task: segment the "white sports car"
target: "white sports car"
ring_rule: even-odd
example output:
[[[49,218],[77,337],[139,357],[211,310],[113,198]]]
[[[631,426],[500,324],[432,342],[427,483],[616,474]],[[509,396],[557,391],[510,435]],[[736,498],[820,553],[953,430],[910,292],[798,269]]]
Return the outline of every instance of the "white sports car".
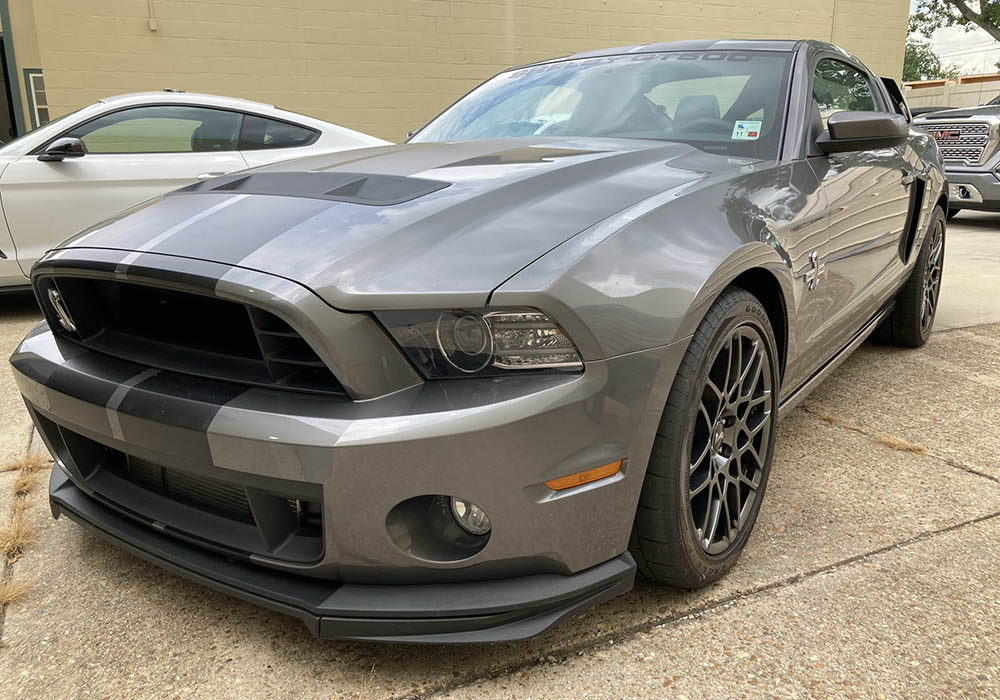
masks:
[[[49,123],[0,148],[0,291],[28,285],[28,275],[33,264],[43,253],[67,237],[126,208],[193,182],[243,169],[304,156],[389,143],[371,136],[254,101],[173,91],[126,94],[104,99]]]

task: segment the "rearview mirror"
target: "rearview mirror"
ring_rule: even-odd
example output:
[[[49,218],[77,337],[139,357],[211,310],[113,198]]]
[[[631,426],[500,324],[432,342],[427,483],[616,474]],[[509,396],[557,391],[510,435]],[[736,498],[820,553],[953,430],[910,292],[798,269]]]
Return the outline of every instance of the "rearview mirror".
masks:
[[[61,161],[67,158],[78,158],[84,156],[86,152],[85,146],[79,138],[69,137],[64,137],[57,139],[48,145],[43,153],[38,156],[38,160],[48,162],[54,162]]]
[[[830,116],[827,123],[828,131],[817,138],[816,144],[820,151],[827,154],[878,149],[905,144],[909,131],[905,117],[899,114],[869,111],[845,111],[836,113]]]

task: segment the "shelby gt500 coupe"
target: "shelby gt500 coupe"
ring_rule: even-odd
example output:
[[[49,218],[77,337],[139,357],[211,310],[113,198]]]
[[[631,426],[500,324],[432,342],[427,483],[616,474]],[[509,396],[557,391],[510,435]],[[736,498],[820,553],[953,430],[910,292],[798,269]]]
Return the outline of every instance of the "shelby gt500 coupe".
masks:
[[[32,283],[47,320],[27,336],[12,357],[15,377],[39,432],[57,462],[50,483],[51,508],[141,557],[217,589],[299,617],[319,636],[424,642],[508,641],[539,633],[568,615],[630,590],[636,571],[655,581],[690,589],[724,576],[745,546],[762,503],[774,449],[776,421],[872,332],[906,347],[924,344],[934,320],[941,280],[947,195],[936,143],[910,126],[898,89],[831,44],[776,40],[667,43],[591,52],[506,71],[482,85],[433,120],[408,143],[303,159],[193,184],[86,230],[45,255],[32,271]]]

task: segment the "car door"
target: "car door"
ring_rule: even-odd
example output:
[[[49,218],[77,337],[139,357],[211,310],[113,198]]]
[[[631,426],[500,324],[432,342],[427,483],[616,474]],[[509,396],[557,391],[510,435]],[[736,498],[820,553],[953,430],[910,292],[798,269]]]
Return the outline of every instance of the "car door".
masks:
[[[827,298],[832,313],[825,322],[822,336],[828,339],[831,353],[865,324],[885,301],[902,266],[899,251],[910,199],[909,188],[914,178],[911,167],[904,157],[905,146],[810,157],[809,161],[821,182],[821,190],[828,207],[829,238],[825,248],[818,252],[810,273],[813,289]],[[841,56],[819,55],[812,74],[812,96],[823,120],[823,129],[829,116],[839,111],[895,111],[887,108],[881,91],[868,71]]]
[[[6,226],[0,220],[0,293],[5,287],[25,285],[28,281],[17,263],[17,254]]]
[[[58,136],[81,139],[86,150],[85,156],[52,162],[38,160],[47,143],[11,163],[0,178],[0,202],[17,249],[20,266],[26,275],[38,257],[67,237],[126,208],[203,178],[245,169],[246,163],[236,147],[243,119],[242,113],[193,105],[140,105],[110,112],[71,127]]]

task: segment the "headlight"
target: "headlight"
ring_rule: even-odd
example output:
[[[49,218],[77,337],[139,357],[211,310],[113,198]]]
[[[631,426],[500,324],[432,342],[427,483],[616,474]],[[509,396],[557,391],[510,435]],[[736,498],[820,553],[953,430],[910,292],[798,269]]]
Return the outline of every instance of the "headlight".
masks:
[[[378,311],[377,316],[410,358],[428,378],[442,377],[495,376],[522,370],[581,371],[583,365],[575,346],[565,333],[545,313],[532,309],[487,309],[465,310]]]

